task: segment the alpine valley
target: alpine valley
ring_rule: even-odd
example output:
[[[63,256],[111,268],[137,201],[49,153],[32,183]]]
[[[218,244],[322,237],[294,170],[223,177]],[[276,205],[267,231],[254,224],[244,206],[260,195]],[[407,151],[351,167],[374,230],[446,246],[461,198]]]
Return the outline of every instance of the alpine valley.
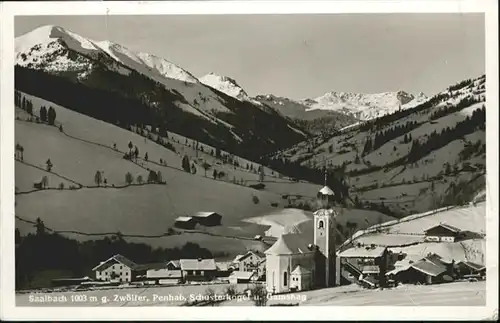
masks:
[[[277,236],[289,230],[312,232],[312,212],[317,192],[324,186],[326,168],[328,185],[334,192],[341,210],[336,232],[339,246],[357,230],[449,205],[462,205],[485,197],[486,184],[485,93],[486,75],[475,75],[465,80],[457,80],[435,95],[413,94],[401,90],[374,94],[329,92],[316,98],[299,100],[268,94],[250,96],[233,78],[212,73],[199,77],[164,58],[151,54],[133,51],[119,44],[104,40],[93,40],[57,26],[42,26],[15,39],[16,144],[16,226],[23,235],[36,231],[34,226],[41,218],[46,228],[80,241],[111,236],[156,248],[162,247],[179,248],[188,243],[195,243],[211,251],[215,257],[230,259],[251,249],[264,251]],[[222,225],[185,230],[173,229],[176,218],[203,211],[222,214]],[[50,110],[47,123],[46,109]]]

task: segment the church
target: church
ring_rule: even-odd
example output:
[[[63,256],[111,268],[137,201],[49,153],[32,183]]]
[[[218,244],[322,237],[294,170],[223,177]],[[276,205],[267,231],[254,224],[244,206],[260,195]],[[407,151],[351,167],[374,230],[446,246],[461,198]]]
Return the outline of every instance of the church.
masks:
[[[340,262],[336,261],[335,240],[335,218],[338,214],[333,210],[334,200],[334,192],[326,185],[317,194],[319,209],[314,212],[314,220],[313,224],[314,236],[313,241],[305,241],[302,235],[296,232],[284,233],[278,239],[265,253],[266,257],[266,287],[268,292],[274,294],[336,286],[340,285]]]

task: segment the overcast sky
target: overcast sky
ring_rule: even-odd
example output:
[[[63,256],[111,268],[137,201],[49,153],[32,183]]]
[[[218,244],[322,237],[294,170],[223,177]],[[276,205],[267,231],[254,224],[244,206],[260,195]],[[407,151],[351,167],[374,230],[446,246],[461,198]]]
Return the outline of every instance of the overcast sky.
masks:
[[[57,25],[91,39],[98,40],[108,39],[136,51],[148,52],[166,58],[199,77],[211,72],[232,77],[251,95],[271,93],[296,99],[315,98],[329,91],[357,92],[368,93],[403,90],[413,93],[423,92],[431,95],[462,79],[479,76],[485,72],[484,14],[398,14],[267,15],[117,16],[47,16],[17,17],[15,21],[15,31],[16,37],[44,24]]]

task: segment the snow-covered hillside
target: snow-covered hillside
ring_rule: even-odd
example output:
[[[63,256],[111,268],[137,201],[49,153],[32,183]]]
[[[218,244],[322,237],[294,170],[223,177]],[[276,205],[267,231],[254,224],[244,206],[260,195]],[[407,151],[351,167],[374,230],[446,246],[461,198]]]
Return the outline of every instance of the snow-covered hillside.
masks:
[[[372,94],[348,93],[340,92],[329,92],[315,99],[306,99],[301,102],[308,107],[308,111],[313,110],[331,110],[352,115],[361,120],[367,120],[379,117],[391,113],[400,109],[405,109],[419,104],[424,102],[428,99],[422,92],[415,96],[403,91],[396,92],[388,92]]]
[[[301,140],[306,136],[299,128],[269,107],[249,98],[233,79],[218,77],[214,74],[203,79],[209,86],[207,86],[187,71],[168,60],[149,53],[137,52],[107,40],[96,41],[82,36],[58,26],[49,25],[38,28],[16,38],[15,42],[16,56],[16,65],[27,69],[40,71],[83,84],[88,88],[116,93],[127,100],[139,101],[143,109],[139,116],[149,115],[152,110],[155,115],[140,123],[168,124],[174,129],[186,136],[213,144],[218,141],[225,150],[245,142],[251,142],[270,151],[282,145],[288,146]],[[22,90],[28,93],[39,96],[72,108],[79,105],[62,98],[62,94],[52,93],[52,97],[43,97],[48,91],[35,91],[32,84],[30,91],[26,86],[29,81],[21,80],[15,85],[25,86]],[[15,73],[20,78],[32,78],[28,70],[26,73]],[[110,112],[108,116],[115,124],[118,117]],[[90,108],[80,107],[78,111],[85,114]],[[61,81],[53,78],[54,84]],[[238,87],[240,93],[234,93]],[[94,112],[93,117],[100,112]]]
[[[76,34],[59,26],[48,25],[40,27],[15,39],[16,63],[21,66],[47,69],[57,71],[65,71],[69,70],[82,69],[87,66],[82,62],[76,62],[72,59],[71,54],[61,55],[66,48],[93,58],[108,56],[117,62],[129,67],[154,79],[159,77],[176,79],[182,81],[195,83],[199,81],[188,72],[168,60],[146,53],[132,51],[118,44],[108,41],[95,41]]]
[[[274,157],[314,168],[322,167],[326,164],[329,168],[342,170],[348,177],[352,197],[371,207],[375,204],[397,210],[402,214],[426,211],[441,203],[461,185],[471,190],[484,189],[485,159],[485,85],[486,79],[484,75],[478,78],[464,81],[452,86],[417,106],[403,110],[347,128],[341,133],[325,139],[320,136],[301,143],[290,149],[277,153]]]

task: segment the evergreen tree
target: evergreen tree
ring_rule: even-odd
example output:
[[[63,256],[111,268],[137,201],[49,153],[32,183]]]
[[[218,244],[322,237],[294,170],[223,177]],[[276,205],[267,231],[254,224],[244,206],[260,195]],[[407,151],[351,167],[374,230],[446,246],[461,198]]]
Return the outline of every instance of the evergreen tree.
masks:
[[[148,159],[148,154],[146,151],[144,158],[144,159],[147,163]]]
[[[133,183],[133,177],[131,173],[129,172],[127,172],[125,176],[125,182],[129,185]]]
[[[136,160],[136,162],[139,156],[139,150],[137,146],[135,146],[134,155]]]
[[[158,181],[157,173],[155,171],[151,170],[148,175],[148,183],[154,183]]]
[[[182,160],[182,164],[181,165],[183,170],[187,172],[190,172],[191,170],[191,168],[189,159],[190,158],[186,155],[185,154]]]
[[[158,170],[156,177],[158,183],[163,183],[162,173],[159,171]]]
[[[48,123],[53,126],[56,118],[56,113],[54,108],[52,107],[50,107],[48,111],[47,117],[48,119]]]
[[[213,171],[213,177],[214,181],[216,178],[217,180],[218,174],[216,170],[215,168]]]
[[[196,174],[197,171],[194,163],[193,165],[192,163],[191,168],[191,172],[192,174]]]
[[[129,155],[131,158],[132,154],[132,151],[133,145],[131,141],[129,141],[128,145],[129,151]]]
[[[102,175],[100,171],[96,171],[94,178],[94,182],[95,182],[97,186],[100,186],[102,182]]]
[[[138,184],[142,184],[143,183],[143,179],[142,175],[138,175],[136,180]]]
[[[40,118],[42,122],[46,122],[47,120],[47,110],[43,105],[40,109]]]
[[[45,234],[46,232],[46,228],[43,221],[38,217],[34,226],[35,226],[36,230],[36,234],[37,236],[41,236]]]

